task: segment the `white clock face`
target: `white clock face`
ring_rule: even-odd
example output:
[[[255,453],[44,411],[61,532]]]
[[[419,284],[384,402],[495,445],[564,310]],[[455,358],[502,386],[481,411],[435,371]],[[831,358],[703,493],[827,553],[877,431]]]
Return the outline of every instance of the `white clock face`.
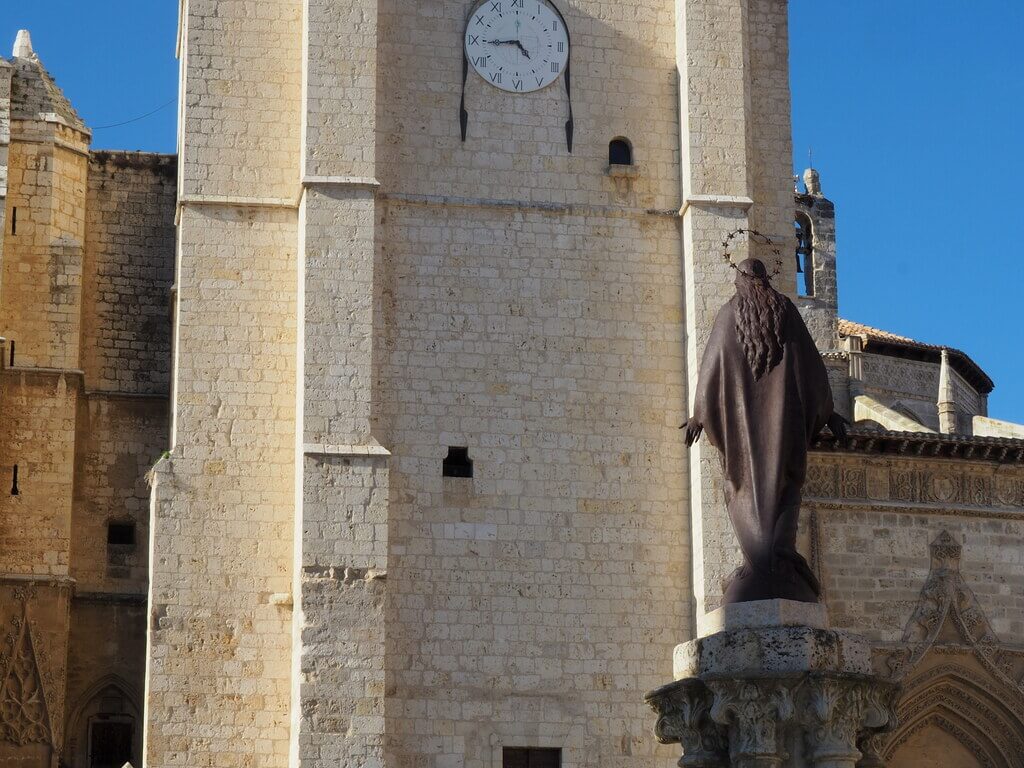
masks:
[[[469,61],[480,76],[496,87],[509,92],[527,92],[539,90],[554,82],[565,69],[569,56],[568,34],[557,12],[543,0],[486,0],[472,14],[466,31],[465,50]]]

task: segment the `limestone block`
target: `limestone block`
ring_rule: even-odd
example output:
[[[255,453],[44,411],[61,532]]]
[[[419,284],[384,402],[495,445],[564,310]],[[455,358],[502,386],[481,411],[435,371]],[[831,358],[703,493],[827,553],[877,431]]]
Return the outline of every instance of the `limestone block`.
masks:
[[[674,676],[678,679],[694,675],[729,675],[753,673],[774,674],[795,674],[812,671],[833,670],[848,674],[871,674],[870,648],[866,641],[852,634],[809,627],[780,626],[725,631],[676,646],[673,657]]]
[[[780,599],[728,604],[701,617],[698,621],[698,636],[705,636],[727,630],[770,627],[796,627],[800,626],[824,629],[828,628],[827,610],[824,604],[816,604]]]

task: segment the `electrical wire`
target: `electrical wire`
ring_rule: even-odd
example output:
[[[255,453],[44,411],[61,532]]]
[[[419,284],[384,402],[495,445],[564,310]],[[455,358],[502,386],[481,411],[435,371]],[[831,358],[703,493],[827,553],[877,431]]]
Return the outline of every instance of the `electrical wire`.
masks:
[[[93,131],[117,127],[136,122],[157,113],[176,101],[177,101],[177,95],[160,106],[142,115],[117,123],[91,127]]]

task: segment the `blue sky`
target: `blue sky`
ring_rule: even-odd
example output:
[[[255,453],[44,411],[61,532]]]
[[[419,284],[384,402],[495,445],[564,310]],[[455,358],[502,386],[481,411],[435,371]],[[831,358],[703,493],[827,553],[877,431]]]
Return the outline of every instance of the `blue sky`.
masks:
[[[1024,355],[1019,348],[1024,246],[1021,211],[1024,202],[1024,4],[1016,0],[885,2],[878,0],[790,0],[795,171],[805,168],[810,147],[827,196],[836,202],[841,315],[924,341],[957,347],[971,354],[997,383],[989,404],[991,415],[1024,423]],[[30,28],[37,51],[90,126],[107,126],[145,114],[175,98],[177,65],[174,56],[177,3],[172,0],[105,0],[99,3],[63,0],[9,2],[0,19],[0,43],[7,53],[18,28]],[[175,111],[173,103],[150,117],[119,127],[95,129],[94,147],[174,152]]]

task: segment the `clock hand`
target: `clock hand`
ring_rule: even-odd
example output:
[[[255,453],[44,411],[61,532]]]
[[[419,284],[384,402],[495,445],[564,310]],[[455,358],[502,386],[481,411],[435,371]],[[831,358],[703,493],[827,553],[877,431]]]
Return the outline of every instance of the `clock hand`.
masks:
[[[527,50],[519,40],[516,40],[515,43],[524,56],[528,59],[532,58]]]

